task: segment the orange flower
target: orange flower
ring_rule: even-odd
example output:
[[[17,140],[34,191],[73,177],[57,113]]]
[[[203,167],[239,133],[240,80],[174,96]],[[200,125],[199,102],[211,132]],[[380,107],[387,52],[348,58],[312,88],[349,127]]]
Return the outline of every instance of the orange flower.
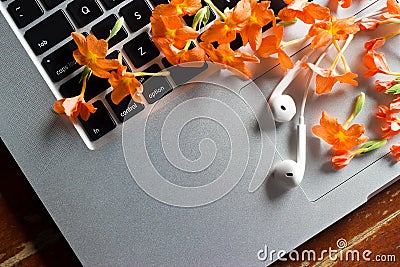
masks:
[[[385,56],[383,52],[379,52],[379,53],[374,50],[371,50],[367,52],[367,53],[364,57],[364,63],[365,65],[368,69],[366,73],[365,72],[365,76],[370,77],[376,75],[377,73],[381,73],[386,74],[390,73],[390,69],[386,60]]]
[[[383,105],[380,105],[376,114],[376,117],[384,122],[384,125],[380,128],[383,133],[383,138],[386,139],[390,139],[396,135],[400,133],[400,119],[396,116],[397,110],[391,110],[391,108]]]
[[[368,18],[364,18],[360,20],[359,25],[362,30],[374,30],[378,28],[380,24],[380,21],[376,19]]]
[[[331,160],[332,165],[335,170],[339,170],[347,166],[350,162],[357,154],[351,151],[345,150],[335,150],[334,155]]]
[[[113,70],[118,68],[119,62],[116,60],[105,59],[108,49],[108,43],[104,40],[98,40],[94,35],[90,35],[85,38],[82,34],[74,32],[72,34],[73,39],[79,48],[72,53],[76,61],[81,65],[87,65],[92,71],[94,75],[103,78],[108,78],[111,74],[107,71]]]
[[[83,96],[80,95],[75,97],[69,98],[64,98],[56,101],[54,105],[54,111],[60,114],[65,114],[70,117],[75,118],[77,118],[80,114],[80,116],[84,121],[88,120],[91,113],[95,113],[96,109],[92,104],[86,103],[83,97]]]
[[[206,43],[200,43],[200,45],[206,52],[209,57],[210,57],[211,61],[221,63],[225,65],[230,66],[239,71],[238,75],[242,76],[243,74],[247,78],[251,78],[252,74],[251,70],[245,63],[246,61],[250,62],[259,63],[259,59],[255,56],[248,53],[243,52],[239,51],[234,51],[231,49],[229,44],[224,44],[220,45],[215,49],[212,44]]]
[[[274,34],[275,35],[268,36],[263,39],[260,47],[258,51],[257,52],[261,57],[265,57],[266,58],[273,54],[278,54],[278,58],[281,66],[284,70],[291,69],[295,66],[291,59],[284,50],[282,44],[281,46],[282,39],[284,32],[284,27],[282,26],[276,27],[275,24],[273,28]]]
[[[278,15],[279,18],[284,21],[292,21],[297,18],[308,24],[314,24],[316,19],[319,20],[323,20],[331,14],[329,8],[324,7],[314,3],[310,3],[306,0],[283,0],[288,5],[279,12]]]
[[[359,26],[355,24],[355,17],[352,17],[340,19],[334,16],[330,16],[326,21],[319,22],[314,24],[310,29],[308,35],[311,36],[315,36],[311,44],[312,50],[327,45],[330,41],[335,40],[346,40],[350,34],[355,34],[360,30]]]
[[[152,14],[154,16],[158,16],[162,15],[167,16],[177,16],[181,17],[185,15],[187,15],[191,16],[196,14],[198,10],[202,7],[201,0],[171,0],[169,4],[162,4],[155,7]]]
[[[344,83],[350,84],[354,86],[358,86],[358,82],[353,79],[359,77],[356,73],[348,72],[342,75],[335,75],[334,71],[330,69],[323,69],[311,63],[303,63],[303,67],[307,67],[311,69],[317,74],[316,77],[316,90],[317,94],[322,94],[329,93],[332,89],[335,83],[339,82]]]
[[[393,156],[394,156],[396,160],[400,162],[400,144],[395,144],[397,145],[393,145],[390,149]]]
[[[110,84],[114,89],[111,93],[111,99],[114,104],[119,104],[124,98],[130,94],[135,102],[141,103],[142,101],[140,95],[143,91],[143,87],[141,83],[136,79],[134,73],[127,72],[127,67],[120,64],[118,68],[117,72],[112,72],[108,80]]]
[[[364,48],[368,51],[373,50],[375,50],[381,47],[385,44],[386,40],[385,38],[380,37],[372,40],[368,41],[364,44]]]
[[[362,136],[365,131],[363,125],[355,124],[348,129],[344,129],[343,126],[338,123],[338,119],[332,118],[323,111],[320,121],[320,125],[313,126],[312,129],[313,134],[319,137],[329,144],[332,145],[333,149],[340,150],[350,150],[355,147],[367,141],[369,137]]]
[[[395,18],[396,19],[400,19],[400,5],[395,1],[397,0],[387,0],[387,5],[388,13],[382,15],[382,18],[385,19]]]
[[[250,0],[240,0],[232,11],[227,12],[224,22],[217,20],[211,25],[209,29],[204,32],[201,36],[201,40],[205,42],[210,43],[216,41],[220,44],[226,44],[234,41],[236,37],[236,33],[242,30],[246,25],[252,13],[251,7]]]
[[[186,26],[183,26],[180,18],[176,16],[157,16],[155,17],[151,17],[152,34],[153,38],[157,38],[158,39],[162,38],[168,41],[174,45],[179,48],[183,48],[186,44],[187,40],[194,39],[198,37],[199,33],[190,27]]]
[[[205,57],[206,57],[205,51],[201,48],[197,47],[190,50],[183,49],[181,50],[170,44],[163,42],[163,40],[159,40],[155,39],[155,41],[162,51],[164,55],[167,59],[172,65],[176,65],[181,64],[187,62],[201,62],[205,61]]]
[[[275,17],[273,10],[269,9],[270,3],[268,0],[263,2],[257,3],[257,0],[251,0],[251,8],[252,12],[248,22],[244,28],[240,32],[244,46],[249,42],[251,47],[254,51],[258,50],[261,44],[262,40],[262,27],[273,21]]]
[[[400,97],[398,97],[392,101],[389,107],[392,112],[394,112],[399,113],[400,111]]]
[[[343,8],[347,8],[351,6],[352,2],[352,0],[338,0],[338,4]]]
[[[397,82],[396,80],[389,81],[381,80],[376,80],[375,83],[377,91],[380,92],[385,91],[390,88],[394,85],[398,83]]]

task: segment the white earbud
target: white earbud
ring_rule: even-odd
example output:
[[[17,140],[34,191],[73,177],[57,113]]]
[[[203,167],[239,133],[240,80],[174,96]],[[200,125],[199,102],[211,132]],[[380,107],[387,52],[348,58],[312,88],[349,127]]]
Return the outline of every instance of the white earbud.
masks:
[[[306,163],[306,126],[304,122],[304,117],[301,116],[299,120],[298,129],[297,157],[297,161],[289,160],[285,160],[277,164],[275,167],[274,175],[276,179],[280,180],[286,187],[291,188],[298,186],[302,181],[304,176]]]
[[[287,122],[291,120],[295,116],[296,112],[296,106],[293,98],[288,95],[283,95],[283,93],[295,78],[300,71],[302,70],[301,65],[304,62],[305,58],[297,62],[296,61],[294,68],[290,69],[276,87],[272,93],[268,101],[270,107],[274,117],[275,121],[280,122]]]

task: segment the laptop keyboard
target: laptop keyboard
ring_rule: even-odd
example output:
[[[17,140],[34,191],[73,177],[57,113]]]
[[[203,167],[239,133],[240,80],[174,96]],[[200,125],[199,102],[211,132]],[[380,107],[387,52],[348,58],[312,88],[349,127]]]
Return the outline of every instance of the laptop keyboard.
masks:
[[[132,1],[122,0],[12,0],[2,0],[7,7],[8,12],[21,32],[52,82],[55,89],[63,97],[72,97],[80,94],[80,87],[79,80],[83,67],[78,65],[72,56],[72,52],[78,48],[70,36],[74,30],[87,36],[89,31],[99,38],[107,38],[111,29],[120,16],[124,17],[127,27],[123,27],[109,42],[109,54],[107,58],[117,58],[118,54],[122,52],[124,65],[128,66],[128,70],[136,70],[150,72],[158,72],[163,69],[171,66],[151,40],[149,23],[153,7],[160,4],[166,4],[169,0],[136,0]],[[92,102],[97,109],[96,113],[91,115],[87,122],[79,120],[90,141],[95,141],[117,128],[119,124],[144,110],[145,106],[135,102],[128,96],[118,106],[112,103],[110,95],[110,86],[106,79],[101,79],[93,76],[89,79],[85,96],[86,101]],[[171,67],[171,77],[154,77],[147,82],[144,88],[143,95],[146,101],[150,104],[154,103],[172,91],[172,83],[181,84],[196,76],[207,68],[207,64],[200,68],[185,69],[184,79],[177,73],[182,72],[182,67]],[[218,0],[214,2],[221,10],[234,7],[239,0],[222,1]],[[230,45],[234,49],[239,48],[242,44],[239,34],[236,40]],[[281,0],[272,2],[277,12],[283,7],[283,2]],[[189,25],[193,22],[193,17],[183,17],[184,21]],[[209,23],[216,19],[215,13],[211,11]],[[148,79],[142,76],[139,80],[142,84]]]

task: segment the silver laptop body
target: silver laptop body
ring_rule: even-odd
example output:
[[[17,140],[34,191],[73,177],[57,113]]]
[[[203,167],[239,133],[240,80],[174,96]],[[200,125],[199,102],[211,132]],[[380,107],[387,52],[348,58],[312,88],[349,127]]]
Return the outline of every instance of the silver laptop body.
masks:
[[[272,59],[254,67],[254,82],[245,82],[233,77],[226,71],[216,72],[205,78],[194,78],[203,82],[192,84],[189,89],[175,89],[167,96],[144,110],[145,116],[134,117],[129,124],[118,123],[114,132],[97,142],[90,141],[84,130],[63,116],[53,113],[52,107],[56,97],[61,97],[57,90],[62,82],[53,82],[41,65],[41,60],[61,46],[56,46],[37,57],[23,37],[26,28],[18,29],[6,9],[12,1],[2,1],[0,7],[1,64],[0,89],[1,137],[37,194],[84,266],[264,266],[278,259],[278,253],[264,253],[274,251],[289,252],[361,205],[378,192],[395,181],[400,169],[389,155],[389,145],[400,141],[398,137],[391,141],[385,148],[356,159],[346,169],[336,172],[328,165],[330,149],[310,132],[311,126],[317,124],[323,110],[343,121],[351,111],[352,101],[363,90],[367,95],[366,105],[357,122],[365,124],[368,132],[378,137],[374,115],[378,103],[388,102],[390,98],[374,93],[373,82],[362,76],[363,43],[372,37],[367,33],[360,33],[346,54],[353,71],[360,73],[359,88],[342,86],[329,96],[309,96],[306,111],[307,135],[307,161],[305,177],[300,187],[286,191],[271,176],[270,169],[275,163],[285,159],[295,159],[296,121],[271,126],[269,118],[264,118],[269,127],[276,128],[276,132],[263,136],[258,113],[269,112],[265,100],[284,74]],[[367,14],[385,5],[384,1],[355,1],[352,8],[336,10],[339,17]],[[304,76],[299,75],[287,92],[294,97],[299,107],[303,93]],[[102,18],[117,12],[130,1],[126,1],[108,10],[100,3],[104,12]],[[398,54],[398,49],[393,41],[384,47],[388,57]],[[299,60],[306,52],[297,48],[292,51],[294,60]],[[255,192],[249,192],[249,185],[255,178],[261,185]],[[91,100],[101,101],[110,109],[104,98],[109,88]],[[128,30],[129,36],[123,43],[148,30],[147,26],[135,34]],[[287,29],[294,37],[303,30],[301,26]],[[100,18],[81,28],[81,32],[88,32],[93,25],[99,22]],[[153,63],[161,65],[161,58],[157,58],[142,67],[142,70]],[[215,186],[218,177],[225,177],[226,181]],[[400,67],[398,62],[389,60],[394,69]],[[69,1],[57,6],[64,11]],[[66,81],[81,70],[77,70],[62,81]],[[177,151],[183,154],[174,153],[173,146],[178,145]],[[324,5],[330,1],[315,1]],[[208,186],[210,190],[197,193]],[[168,188],[176,184],[176,191]],[[209,195],[216,188],[216,195]],[[115,48],[122,48],[122,43]]]

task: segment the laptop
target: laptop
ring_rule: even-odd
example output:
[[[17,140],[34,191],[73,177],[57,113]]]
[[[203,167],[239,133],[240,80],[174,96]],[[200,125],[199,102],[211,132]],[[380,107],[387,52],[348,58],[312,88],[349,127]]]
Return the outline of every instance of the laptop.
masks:
[[[245,82],[225,70],[215,70],[212,63],[191,68],[171,67],[153,43],[150,36],[149,18],[153,7],[166,1],[159,0],[112,1],[108,0],[2,0],[0,6],[1,63],[0,90],[1,137],[30,183],[81,262],[85,266],[267,266],[278,259],[277,251],[289,252],[355,209],[396,180],[400,170],[389,154],[389,145],[400,141],[395,138],[384,148],[354,160],[347,168],[337,172],[328,167],[329,148],[311,134],[311,126],[317,124],[323,110],[344,121],[351,111],[351,101],[363,90],[367,96],[364,111],[357,119],[357,123],[364,123],[368,132],[376,135],[376,121],[371,119],[379,102],[390,101],[388,97],[375,94],[371,80],[360,75],[358,88],[342,86],[328,97],[310,94],[305,116],[307,128],[307,161],[304,179],[299,187],[287,191],[272,177],[271,166],[283,160],[296,158],[296,118],[288,123],[275,124],[268,115],[266,100],[284,74],[274,59],[268,59],[252,67],[253,79]],[[123,28],[111,42],[109,58],[115,58],[121,52],[126,65],[133,69],[151,71],[170,70],[171,76],[144,81],[145,106],[126,100],[121,107],[110,102],[110,89],[102,80],[91,77],[87,100],[99,109],[88,121],[72,121],[51,111],[56,98],[73,96],[82,69],[74,61],[70,53],[76,48],[70,36],[72,30],[87,34],[91,32],[100,38],[105,38],[110,28],[121,15],[127,20]],[[354,1],[350,9],[334,7],[332,1],[318,0],[319,4],[331,7],[338,17],[368,14],[384,6],[386,1]],[[346,53],[353,71],[362,74],[363,43],[371,38],[369,33],[359,33]],[[287,90],[299,107],[303,95],[304,75],[299,75]],[[307,48],[299,45],[290,51],[293,61],[299,60],[306,54]],[[286,29],[292,37],[304,35],[305,27],[297,24]],[[397,49],[392,41],[385,46],[387,53],[396,53]],[[273,0],[271,4],[276,11],[284,6],[284,2]],[[222,7],[234,5],[236,1],[215,1]],[[398,62],[390,62],[395,67],[400,67]],[[250,191],[250,184],[257,185]]]

